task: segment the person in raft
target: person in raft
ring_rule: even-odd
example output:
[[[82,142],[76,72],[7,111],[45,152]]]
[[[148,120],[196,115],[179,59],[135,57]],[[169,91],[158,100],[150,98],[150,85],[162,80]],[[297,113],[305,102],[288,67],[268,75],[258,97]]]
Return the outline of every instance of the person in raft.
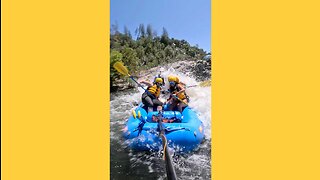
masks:
[[[158,106],[161,106],[162,108],[163,103],[159,100],[160,92],[161,92],[161,88],[163,85],[163,79],[161,78],[155,78],[155,79],[152,85],[149,81],[141,81],[140,83],[144,84],[148,86],[147,90],[142,94],[142,102],[144,105],[148,107],[148,112],[152,112],[154,108],[158,108]]]
[[[159,74],[158,75],[154,77],[154,82],[156,79],[157,78],[161,78],[162,80],[163,86],[165,86],[164,76],[163,78],[162,73],[162,71],[163,73],[165,69],[162,67],[161,67],[159,71]]]
[[[180,82],[179,78],[176,76],[170,75],[169,77],[168,75],[169,88],[168,90],[171,94],[168,100],[169,106],[169,110],[171,110],[171,111],[177,107],[178,111],[182,113],[182,109],[187,106],[188,101],[189,103],[189,98],[185,92],[184,83]]]
[[[171,123],[175,121],[174,119],[168,119],[161,117],[163,118],[158,117],[163,115],[160,115],[163,113],[163,109],[162,106],[158,106],[157,109],[158,114],[156,115],[152,115],[152,121],[154,122],[158,122],[160,120],[164,123]]]
[[[165,123],[171,123],[175,121],[174,119],[170,119],[162,118],[162,122]],[[154,122],[158,122],[160,120],[159,117],[158,117],[154,115],[152,117],[152,121]]]

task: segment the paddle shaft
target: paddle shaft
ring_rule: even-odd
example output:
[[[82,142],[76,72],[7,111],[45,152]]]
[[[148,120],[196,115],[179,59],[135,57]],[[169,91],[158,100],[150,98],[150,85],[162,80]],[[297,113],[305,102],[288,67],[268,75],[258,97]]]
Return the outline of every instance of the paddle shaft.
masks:
[[[172,96],[178,100],[186,105],[187,105],[189,104],[185,102],[181,99],[176,96],[177,95],[171,94]]]
[[[168,180],[175,180],[177,179],[175,170],[173,166],[171,157],[167,147],[165,146],[167,146],[167,142],[166,138],[163,134],[159,135],[161,136],[163,144],[163,147],[166,147],[164,151],[165,157],[166,171]]]
[[[147,90],[139,83],[131,76],[129,76],[133,81],[137,83],[139,87],[140,87],[144,90],[146,90],[144,91],[148,93],[148,95],[149,95],[153,98],[157,98]]]
[[[166,137],[165,136],[165,129],[162,123],[162,120],[161,113],[158,122],[159,129],[160,133],[160,136],[162,140],[162,143],[164,150],[166,168],[167,176],[168,180],[176,180],[177,178],[175,170],[173,166],[171,157],[167,146],[168,146]]]
[[[124,63],[117,61],[119,62],[114,63],[113,67],[120,73],[124,75],[129,77],[130,78],[136,83],[138,84],[138,86],[145,90],[148,94],[149,95],[153,98],[157,98],[155,96],[148,91],[139,83],[133,78],[134,77],[130,75],[127,68],[122,64]]]
[[[211,80],[209,80],[205,81],[200,82],[200,84],[196,85],[191,85],[185,87],[187,88],[200,86],[201,87],[207,87],[211,85]]]
[[[196,87],[200,85],[189,85],[191,86],[186,86],[186,88]]]

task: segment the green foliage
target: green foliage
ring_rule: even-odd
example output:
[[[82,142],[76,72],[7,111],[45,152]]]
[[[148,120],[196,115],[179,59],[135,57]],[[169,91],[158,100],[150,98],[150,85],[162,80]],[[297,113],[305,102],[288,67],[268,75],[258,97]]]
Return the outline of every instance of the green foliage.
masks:
[[[181,60],[191,60],[202,59],[207,53],[202,49],[197,46],[191,46],[187,41],[170,38],[168,32],[164,27],[161,36],[157,36],[157,33],[153,29],[150,24],[145,28],[144,24],[140,24],[138,28],[135,31],[136,39],[133,39],[131,33],[125,25],[123,34],[117,29],[119,29],[117,24],[111,26],[110,46],[111,50],[110,65],[111,68],[110,77],[111,88],[113,84],[113,82],[117,79],[122,77],[116,72],[112,66],[117,61],[122,61],[129,69],[130,73],[134,74],[140,70],[147,69],[160,65]]]
[[[123,55],[119,52],[115,50],[111,50],[110,57],[110,84],[111,88],[113,85],[113,83],[116,78],[120,78],[120,74],[113,68],[114,63],[118,61],[122,61]]]
[[[125,65],[130,65],[130,67],[131,71],[134,71],[138,70],[139,60],[139,58],[137,56],[137,52],[131,48],[127,47],[125,47],[122,51],[123,55],[123,59],[122,60]]]
[[[166,29],[164,28],[163,27],[163,32],[161,36],[160,42],[164,44],[165,46],[169,45],[170,41],[168,33]]]

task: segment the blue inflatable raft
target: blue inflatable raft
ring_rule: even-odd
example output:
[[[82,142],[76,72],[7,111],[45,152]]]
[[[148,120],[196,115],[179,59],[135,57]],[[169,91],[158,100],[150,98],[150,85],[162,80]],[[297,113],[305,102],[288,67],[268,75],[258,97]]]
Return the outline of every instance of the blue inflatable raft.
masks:
[[[198,147],[204,138],[204,129],[203,124],[198,117],[195,111],[188,107],[184,108],[181,114],[179,111],[168,111],[165,105],[164,110],[160,115],[165,119],[171,121],[171,123],[163,123],[165,130],[165,135],[168,142],[168,146],[175,149],[175,151],[182,152],[188,152],[193,150]],[[126,140],[127,145],[132,149],[140,151],[144,151],[153,150],[157,151],[162,149],[162,144],[161,138],[157,135],[159,135],[158,123],[153,120],[153,116],[158,117],[160,112],[151,112],[147,113],[146,108],[141,104],[134,110],[129,118],[123,131],[123,135]]]

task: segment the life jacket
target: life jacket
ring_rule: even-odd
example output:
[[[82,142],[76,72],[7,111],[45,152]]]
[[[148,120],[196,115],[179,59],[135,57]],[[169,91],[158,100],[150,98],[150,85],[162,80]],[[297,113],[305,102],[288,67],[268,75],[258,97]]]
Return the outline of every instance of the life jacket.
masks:
[[[158,85],[154,85],[152,86],[147,88],[147,92],[148,91],[157,98],[159,97],[161,90],[161,88],[159,87],[156,86]]]
[[[180,91],[181,90],[177,85],[176,83],[176,85],[172,87],[172,86],[169,87],[169,91],[172,93],[175,93]],[[188,97],[185,92],[182,92],[178,94],[177,97],[182,100],[186,99]]]

